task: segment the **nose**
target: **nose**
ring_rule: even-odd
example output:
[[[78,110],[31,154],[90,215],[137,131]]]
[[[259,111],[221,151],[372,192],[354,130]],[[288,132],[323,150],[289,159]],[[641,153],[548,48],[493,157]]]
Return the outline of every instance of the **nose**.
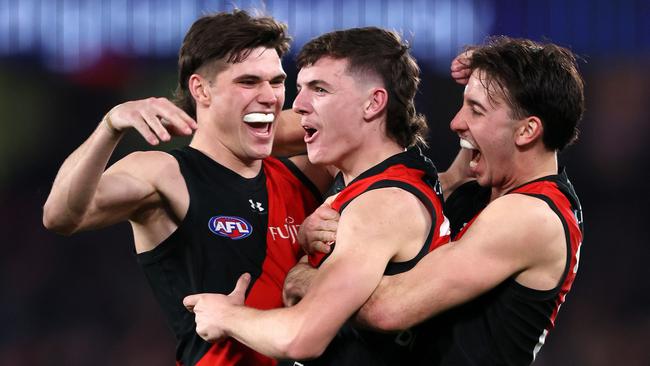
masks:
[[[299,91],[293,103],[293,107],[292,108],[294,112],[303,115],[311,113],[311,105],[308,101],[307,92],[304,87],[303,89]]]
[[[456,114],[450,123],[450,129],[455,132],[459,133],[465,131],[467,128],[466,120],[463,113],[463,109],[461,106],[461,108]]]
[[[273,88],[269,82],[263,82],[260,86],[259,94],[258,98],[258,102],[267,106],[271,106],[278,102],[278,97],[275,92]]]

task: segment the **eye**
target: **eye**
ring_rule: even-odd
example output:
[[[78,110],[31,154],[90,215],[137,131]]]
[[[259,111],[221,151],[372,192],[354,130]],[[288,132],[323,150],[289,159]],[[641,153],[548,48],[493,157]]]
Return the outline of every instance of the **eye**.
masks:
[[[272,80],[271,83],[272,87],[274,87],[275,88],[284,86],[284,80]]]
[[[314,86],[314,91],[319,94],[324,94],[329,92],[325,89],[321,87],[316,86],[315,88]]]
[[[241,84],[247,86],[252,86],[256,84],[257,82],[256,80],[252,79],[243,79],[238,82]]]

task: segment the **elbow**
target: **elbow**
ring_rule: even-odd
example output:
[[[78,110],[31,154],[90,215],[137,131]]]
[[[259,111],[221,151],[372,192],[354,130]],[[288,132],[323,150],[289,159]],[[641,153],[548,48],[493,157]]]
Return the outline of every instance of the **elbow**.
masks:
[[[399,325],[399,320],[383,314],[377,314],[372,316],[368,320],[368,322],[371,327],[384,332],[390,332],[400,330],[406,328]]]
[[[318,341],[314,340],[311,341],[305,338],[301,339],[297,337],[293,341],[287,343],[283,353],[287,359],[298,360],[304,360],[313,359],[318,357],[322,355],[326,348],[329,342],[325,343],[319,340]]]
[[[390,332],[397,331],[409,328],[413,324],[408,324],[404,318],[405,310],[393,309],[390,304],[372,303],[368,303],[362,308],[357,317],[359,323],[372,329],[384,332]]]
[[[61,235],[69,236],[75,233],[78,229],[78,225],[70,220],[66,219],[64,214],[55,212],[46,204],[43,209],[43,217],[42,219],[43,225],[46,229]]]

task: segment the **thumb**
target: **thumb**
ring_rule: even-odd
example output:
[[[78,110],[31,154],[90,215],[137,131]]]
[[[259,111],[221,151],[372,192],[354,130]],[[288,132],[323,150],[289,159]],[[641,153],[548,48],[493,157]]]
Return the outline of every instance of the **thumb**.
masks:
[[[332,202],[336,199],[339,194],[340,193],[336,193],[336,194],[330,196],[324,201],[322,205],[331,206]]]
[[[193,310],[195,306],[200,299],[201,298],[201,294],[194,294],[196,295],[192,295],[186,296],[183,300],[183,304],[186,308],[188,311],[193,312]]]
[[[242,303],[245,297],[245,294],[251,280],[251,275],[248,273],[243,273],[238,280],[234,290],[228,295],[231,297],[235,297],[240,298]]]

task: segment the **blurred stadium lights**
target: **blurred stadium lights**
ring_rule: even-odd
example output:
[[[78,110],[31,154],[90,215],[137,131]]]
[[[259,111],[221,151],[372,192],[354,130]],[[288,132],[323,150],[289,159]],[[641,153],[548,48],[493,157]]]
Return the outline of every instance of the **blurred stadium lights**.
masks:
[[[61,72],[76,72],[93,67],[107,54],[129,57],[175,58],[185,32],[196,18],[208,12],[230,10],[234,7],[250,10],[257,9],[287,23],[295,41],[292,48],[295,52],[310,38],[331,30],[358,26],[375,25],[397,30],[412,44],[415,55],[419,58],[434,61],[446,71],[450,60],[464,44],[479,42],[488,34],[494,20],[493,1],[461,0],[321,0],[300,1],[296,0],[235,1],[157,0],[0,0],[0,58],[19,56],[38,56],[49,69]]]

